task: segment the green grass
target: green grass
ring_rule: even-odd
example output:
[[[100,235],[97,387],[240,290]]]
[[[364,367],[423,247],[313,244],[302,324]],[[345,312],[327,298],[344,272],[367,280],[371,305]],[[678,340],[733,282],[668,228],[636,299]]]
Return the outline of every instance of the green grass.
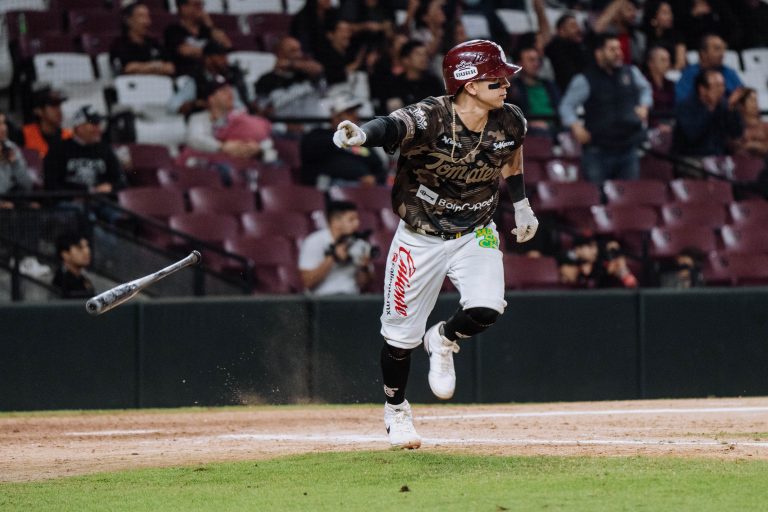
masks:
[[[248,510],[355,511],[536,511],[697,511],[736,511],[765,510],[768,505],[768,462],[760,461],[633,457],[600,458],[463,456],[422,451],[409,452],[361,452],[314,454],[262,461],[210,465],[182,468],[139,470],[27,483],[0,484],[0,510],[45,511],[71,510],[146,511]]]

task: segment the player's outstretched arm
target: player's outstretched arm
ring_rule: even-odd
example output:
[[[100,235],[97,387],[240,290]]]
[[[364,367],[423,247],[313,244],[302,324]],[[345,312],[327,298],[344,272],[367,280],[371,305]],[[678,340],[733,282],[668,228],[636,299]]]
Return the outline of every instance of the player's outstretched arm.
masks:
[[[405,135],[405,128],[402,122],[391,117],[378,117],[360,126],[346,120],[339,123],[333,137],[334,144],[339,148],[343,148],[351,146],[358,146],[375,147],[382,146],[386,148],[398,145]]]
[[[528,199],[525,194],[525,190],[522,163],[522,148],[519,148],[515,153],[511,161],[504,165],[502,169],[502,176],[505,180],[510,197],[512,199],[515,212],[515,223],[516,227],[512,230],[512,234],[515,235],[518,243],[523,243],[533,238],[538,228],[539,223],[531,207]]]

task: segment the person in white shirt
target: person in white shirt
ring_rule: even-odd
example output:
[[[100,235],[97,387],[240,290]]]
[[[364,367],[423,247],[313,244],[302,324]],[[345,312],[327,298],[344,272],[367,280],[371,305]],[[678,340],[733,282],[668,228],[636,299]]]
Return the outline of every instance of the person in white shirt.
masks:
[[[326,210],[327,228],[319,230],[309,235],[301,245],[299,257],[299,269],[305,287],[312,295],[357,294],[372,278],[371,246],[365,239],[365,235],[357,232],[360,224],[356,204],[345,201],[330,201]]]

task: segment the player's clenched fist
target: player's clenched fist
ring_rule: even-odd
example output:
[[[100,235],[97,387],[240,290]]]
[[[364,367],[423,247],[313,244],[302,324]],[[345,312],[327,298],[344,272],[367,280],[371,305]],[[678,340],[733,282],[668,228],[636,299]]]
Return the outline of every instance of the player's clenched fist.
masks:
[[[512,234],[516,235],[518,243],[526,242],[535,236],[539,223],[531,207],[527,198],[525,198],[514,203],[515,213],[515,222],[516,228],[512,229]]]
[[[336,146],[340,148],[343,148],[351,146],[361,146],[366,140],[366,134],[362,129],[353,123],[347,120],[346,120],[339,123],[333,137],[333,141]]]

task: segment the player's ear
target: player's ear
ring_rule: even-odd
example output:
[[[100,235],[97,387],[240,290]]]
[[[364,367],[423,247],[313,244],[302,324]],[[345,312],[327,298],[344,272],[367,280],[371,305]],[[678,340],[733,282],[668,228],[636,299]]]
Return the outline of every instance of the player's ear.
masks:
[[[476,96],[478,94],[478,90],[476,82],[469,82],[464,85],[464,89],[468,94],[472,96]]]

